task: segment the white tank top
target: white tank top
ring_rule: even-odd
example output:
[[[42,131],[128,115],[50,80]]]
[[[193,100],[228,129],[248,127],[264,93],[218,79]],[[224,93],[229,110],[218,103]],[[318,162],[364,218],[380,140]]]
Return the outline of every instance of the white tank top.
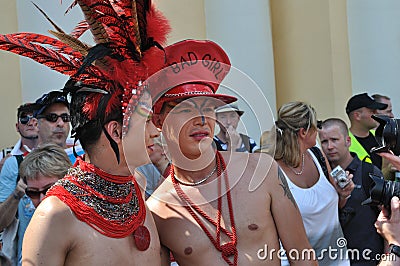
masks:
[[[346,252],[346,246],[342,246],[345,241],[339,221],[338,214],[338,195],[335,189],[325,176],[318,161],[312,152],[308,150],[319,172],[319,179],[311,188],[303,188],[296,186],[287,176],[284,172],[290,190],[299,208],[308,239],[315,251],[320,265],[350,265]]]

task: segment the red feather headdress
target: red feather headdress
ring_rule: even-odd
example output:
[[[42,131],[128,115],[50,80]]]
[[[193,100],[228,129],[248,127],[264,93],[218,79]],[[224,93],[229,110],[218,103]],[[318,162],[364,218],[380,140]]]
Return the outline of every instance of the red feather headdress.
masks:
[[[110,114],[117,111],[125,113],[129,101],[135,107],[143,90],[142,81],[163,67],[165,58],[162,46],[166,41],[166,36],[170,29],[167,19],[147,0],[75,0],[66,12],[78,4],[84,14],[85,20],[79,23],[71,34],[67,34],[59,27],[37,6],[54,27],[55,31],[48,31],[57,38],[31,33],[19,33],[0,35],[0,49],[9,51],[32,59],[70,77],[63,90],[67,94],[71,94],[72,131],[78,134],[79,129],[90,121],[97,120],[103,125]],[[87,30],[91,31],[96,45],[92,47],[78,39]],[[80,99],[74,108],[74,98]]]

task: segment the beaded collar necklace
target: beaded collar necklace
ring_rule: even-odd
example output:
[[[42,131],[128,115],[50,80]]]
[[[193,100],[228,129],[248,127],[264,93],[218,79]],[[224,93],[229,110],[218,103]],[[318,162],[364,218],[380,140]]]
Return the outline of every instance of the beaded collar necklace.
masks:
[[[216,156],[217,160],[218,186],[218,204],[217,221],[214,220],[190,199],[188,195],[184,193],[178,181],[175,177],[174,171],[174,167],[172,164],[171,167],[170,174],[172,178],[173,185],[180,199],[184,202],[184,206],[191,215],[196,221],[206,234],[217,250],[221,252],[222,257],[229,266],[236,266],[238,261],[237,240],[236,228],[235,224],[230,190],[225,162],[221,154],[217,150]],[[226,197],[228,205],[231,231],[229,231],[221,226],[222,208],[221,178],[222,174],[224,175],[225,187],[227,192]],[[201,216],[214,226],[216,227],[216,236],[215,238],[207,228],[199,216]],[[222,245],[221,244],[221,232],[229,237],[230,241]],[[233,255],[233,262],[229,259]]]
[[[46,197],[51,196],[55,196],[68,205],[78,219],[86,223],[100,233],[108,237],[115,238],[123,238],[133,234],[137,248],[142,251],[148,249],[150,242],[150,234],[147,228],[143,225],[146,215],[146,210],[139,186],[133,176],[117,176],[109,174],[94,166],[78,158],[73,168],[69,169],[67,174],[64,178],[60,180],[47,192]]]

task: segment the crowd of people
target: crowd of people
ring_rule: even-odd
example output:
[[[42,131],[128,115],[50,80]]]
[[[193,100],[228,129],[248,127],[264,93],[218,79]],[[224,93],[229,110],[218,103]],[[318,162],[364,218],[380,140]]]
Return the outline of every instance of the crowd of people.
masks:
[[[147,1],[140,7],[134,0],[116,7],[114,1],[78,1],[97,43],[92,48],[80,42],[76,36],[65,37],[57,26],[59,40],[47,37],[39,41],[28,34],[19,34],[21,50],[31,45],[38,50],[49,49],[56,55],[51,63],[31,53],[24,54],[70,77],[63,90],[46,93],[33,103],[27,103],[18,107],[16,129],[21,137],[10,154],[2,159],[0,177],[0,265],[168,265],[172,263],[183,265],[400,265],[400,204],[398,196],[391,198],[391,205],[369,204],[370,190],[374,184],[370,176],[391,179],[382,172],[391,173],[400,169],[400,158],[392,153],[370,151],[382,144],[374,135],[378,124],[373,114],[394,118],[390,97],[376,94],[371,97],[366,93],[353,95],[344,107],[350,122],[349,126],[338,117],[317,121],[317,111],[308,103],[296,101],[283,104],[277,111],[277,118],[271,130],[262,133],[259,147],[254,139],[238,130],[244,111],[239,108],[236,97],[216,92],[231,68],[229,57],[219,45],[209,40],[186,40],[165,46],[169,26],[167,19]],[[67,144],[70,132],[75,140],[71,146]],[[9,46],[0,46],[0,50],[8,50]]]

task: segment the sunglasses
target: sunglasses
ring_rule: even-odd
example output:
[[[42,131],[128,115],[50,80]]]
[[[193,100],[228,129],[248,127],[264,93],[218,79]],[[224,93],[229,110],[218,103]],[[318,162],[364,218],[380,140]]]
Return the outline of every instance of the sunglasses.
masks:
[[[53,123],[57,121],[60,116],[62,120],[62,121],[66,123],[66,122],[70,122],[71,118],[71,116],[65,113],[58,115],[54,113],[49,113],[51,114],[42,115],[38,115],[37,117],[38,119],[43,118],[44,118],[48,121]]]
[[[33,115],[25,115],[27,116],[23,116],[19,117],[19,122],[22,124],[26,125],[33,117]]]
[[[25,189],[25,194],[32,199],[40,199],[40,198],[41,195],[45,195],[50,188],[55,184],[53,183],[51,183],[45,188],[41,190],[32,190],[28,188]]]

